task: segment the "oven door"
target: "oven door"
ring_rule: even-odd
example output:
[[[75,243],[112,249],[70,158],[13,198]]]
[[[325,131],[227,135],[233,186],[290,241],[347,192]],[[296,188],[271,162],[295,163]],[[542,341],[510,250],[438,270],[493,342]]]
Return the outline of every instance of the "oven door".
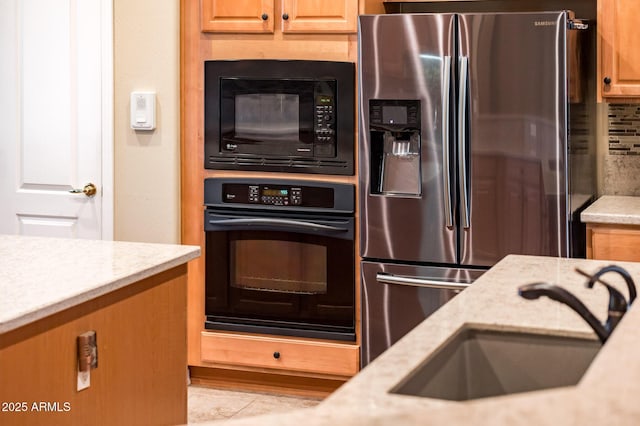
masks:
[[[293,213],[255,212],[207,209],[205,213],[206,249],[206,328],[215,329],[355,341],[354,220],[353,216],[325,216]]]

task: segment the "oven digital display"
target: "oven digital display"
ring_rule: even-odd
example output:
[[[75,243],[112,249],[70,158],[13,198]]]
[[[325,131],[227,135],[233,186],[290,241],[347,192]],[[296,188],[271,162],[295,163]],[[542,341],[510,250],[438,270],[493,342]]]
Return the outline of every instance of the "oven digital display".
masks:
[[[288,196],[288,189],[268,189],[266,188],[262,190],[262,194],[265,196]]]

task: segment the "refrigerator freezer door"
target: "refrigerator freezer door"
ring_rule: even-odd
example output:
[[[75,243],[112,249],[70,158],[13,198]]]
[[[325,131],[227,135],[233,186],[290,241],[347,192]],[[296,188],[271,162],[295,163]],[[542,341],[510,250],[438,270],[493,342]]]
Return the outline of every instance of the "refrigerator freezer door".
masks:
[[[435,267],[418,267],[406,265],[386,264],[365,261],[361,262],[362,285],[362,340],[361,363],[364,367],[417,325],[469,285],[482,274],[485,270],[454,269]]]
[[[509,253],[558,256],[567,256],[567,129],[566,16],[564,12],[539,13],[459,14],[459,70],[468,64],[466,81],[460,81],[460,87],[466,86],[467,98],[459,102],[459,117],[466,115],[467,120],[458,124],[458,148],[464,155],[458,167],[461,212],[460,222],[465,223],[464,213],[469,212],[469,227],[460,229],[461,264],[467,265],[490,266]]]
[[[457,259],[456,246],[456,232],[453,226],[453,189],[451,167],[453,160],[446,148],[449,141],[449,107],[455,16],[450,14],[432,15],[364,15],[359,18],[359,141],[361,220],[361,255],[368,258],[444,263],[455,263]]]

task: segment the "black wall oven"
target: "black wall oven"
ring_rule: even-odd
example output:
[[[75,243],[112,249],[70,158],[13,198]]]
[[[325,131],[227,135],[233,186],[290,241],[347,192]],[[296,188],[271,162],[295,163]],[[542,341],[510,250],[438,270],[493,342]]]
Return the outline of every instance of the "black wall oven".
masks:
[[[227,169],[352,175],[354,160],[355,84],[355,64],[347,62],[297,60],[205,60],[204,79],[205,167],[211,169]]]
[[[205,180],[205,231],[206,235],[205,298],[205,328],[212,329],[355,341],[354,187],[349,184],[272,179],[210,178]]]

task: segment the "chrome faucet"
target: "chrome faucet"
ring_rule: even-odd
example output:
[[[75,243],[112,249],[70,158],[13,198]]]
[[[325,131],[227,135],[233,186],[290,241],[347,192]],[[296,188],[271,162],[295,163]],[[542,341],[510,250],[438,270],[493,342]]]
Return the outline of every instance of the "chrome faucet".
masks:
[[[609,290],[609,308],[607,321],[602,325],[582,302],[571,293],[559,286],[543,282],[535,283],[521,286],[518,290],[519,295],[527,299],[532,300],[537,299],[542,296],[546,296],[568,306],[581,316],[592,328],[602,343],[604,344],[626,311],[627,307],[627,303],[624,297],[619,291],[607,284],[600,281]]]

